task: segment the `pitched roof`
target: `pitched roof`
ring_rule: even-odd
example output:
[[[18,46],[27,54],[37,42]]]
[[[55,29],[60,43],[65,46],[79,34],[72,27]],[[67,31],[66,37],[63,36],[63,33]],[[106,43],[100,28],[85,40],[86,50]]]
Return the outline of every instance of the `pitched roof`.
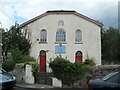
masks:
[[[70,11],[72,10],[68,11],[70,10],[56,10],[54,11],[48,11],[38,16],[36,16],[36,17],[29,20],[21,24],[20,26],[23,27],[41,18],[50,14],[73,14],[80,17],[93,23],[101,27],[104,25],[100,22],[95,20],[94,20],[90,18],[75,11]]]

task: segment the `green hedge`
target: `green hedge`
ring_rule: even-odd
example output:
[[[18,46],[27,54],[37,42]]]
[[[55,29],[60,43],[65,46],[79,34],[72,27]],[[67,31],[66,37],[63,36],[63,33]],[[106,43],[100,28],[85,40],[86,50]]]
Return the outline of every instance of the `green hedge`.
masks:
[[[8,72],[13,70],[15,66],[15,64],[16,64],[14,60],[8,60],[10,61],[6,61],[2,63],[2,68],[7,71],[8,71]]]

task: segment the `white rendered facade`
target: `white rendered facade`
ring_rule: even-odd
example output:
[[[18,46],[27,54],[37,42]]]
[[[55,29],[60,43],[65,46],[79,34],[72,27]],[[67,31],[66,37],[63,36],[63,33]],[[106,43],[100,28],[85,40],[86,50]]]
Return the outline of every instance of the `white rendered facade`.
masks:
[[[101,30],[102,24],[98,22],[93,20],[85,16],[84,18],[81,14],[74,12],[64,11],[56,11],[58,12],[50,11],[52,12],[47,12],[42,15],[38,18],[29,23],[29,22],[22,25],[23,28],[27,30],[27,38],[30,39],[31,43],[30,55],[38,60],[38,63],[40,63],[40,51],[45,50],[43,51],[47,51],[46,54],[46,65],[48,66],[49,60],[57,55],[57,51],[56,50],[58,45],[58,52],[60,51],[59,46],[63,46],[62,49],[63,49],[63,53],[61,54],[63,57],[67,57],[71,62],[75,62],[75,55],[77,51],[81,51],[82,53],[82,62],[84,62],[88,55],[90,58],[94,58],[96,65],[101,65]],[[59,42],[56,41],[56,34],[59,29],[62,29],[65,33],[65,41]],[[41,31],[44,30],[46,31],[46,41],[41,42]],[[77,36],[81,35],[80,37],[80,41],[75,41],[76,37],[76,32],[78,29],[81,33]],[[47,69],[45,70],[49,71],[48,67]]]

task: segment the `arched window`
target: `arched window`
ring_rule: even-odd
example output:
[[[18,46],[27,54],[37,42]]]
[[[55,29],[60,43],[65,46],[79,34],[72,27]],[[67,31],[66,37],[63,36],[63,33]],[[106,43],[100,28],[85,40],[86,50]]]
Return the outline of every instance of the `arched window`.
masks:
[[[66,40],[66,34],[64,30],[63,29],[59,29],[56,33],[56,42],[65,42]]]
[[[42,43],[46,43],[47,41],[47,32],[44,28],[42,31],[41,29],[40,38],[40,42]]]
[[[75,42],[79,42],[78,43],[82,42],[82,31],[78,29],[77,31],[76,29],[75,36]]]

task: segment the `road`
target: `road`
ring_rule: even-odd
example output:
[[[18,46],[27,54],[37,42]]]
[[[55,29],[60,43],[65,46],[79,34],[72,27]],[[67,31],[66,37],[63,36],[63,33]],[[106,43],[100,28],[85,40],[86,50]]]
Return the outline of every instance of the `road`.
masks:
[[[28,89],[24,88],[14,87],[14,89],[12,90],[67,90],[65,89],[70,90],[89,90],[86,88],[47,88],[35,89]]]
[[[13,90],[34,90],[32,89],[28,89],[16,87],[15,86]]]
[[[55,88],[57,89],[53,88],[47,88],[35,89],[28,89],[24,88],[14,87],[13,90],[63,90],[65,89]]]
[[[57,89],[53,88],[47,88],[35,89],[28,89],[24,88],[14,87],[13,90],[63,90],[65,89],[55,88]]]

